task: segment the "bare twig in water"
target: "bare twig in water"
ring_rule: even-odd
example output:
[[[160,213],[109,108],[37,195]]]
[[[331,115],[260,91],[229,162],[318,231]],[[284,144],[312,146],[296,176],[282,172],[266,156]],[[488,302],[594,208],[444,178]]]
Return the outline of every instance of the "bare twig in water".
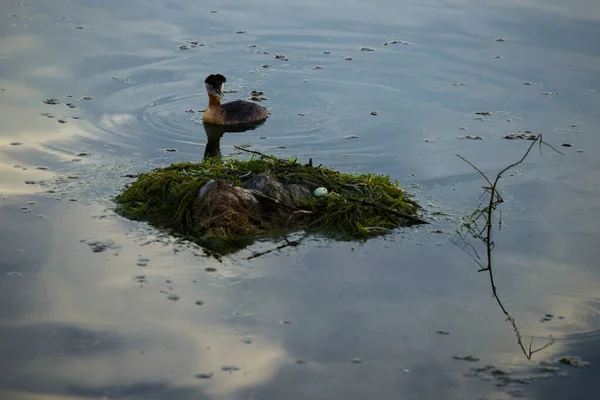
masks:
[[[553,339],[548,340],[544,345],[534,349],[532,348],[534,339],[532,336],[527,350],[523,342],[523,338],[519,330],[515,320],[506,309],[498,295],[497,288],[495,284],[492,263],[492,251],[494,248],[494,242],[492,238],[492,231],[494,214],[496,207],[504,201],[497,189],[498,182],[504,173],[517,166],[522,163],[529,154],[537,141],[540,147],[544,145],[549,147],[553,150],[562,155],[562,153],[546,142],[542,140],[542,135],[538,135],[529,147],[521,159],[516,162],[511,164],[499,172],[496,176],[493,182],[477,167],[460,155],[457,156],[474,168],[487,182],[489,186],[484,186],[484,191],[478,208],[469,217],[467,221],[462,225],[467,229],[467,233],[485,244],[487,258],[485,261],[481,259],[474,246],[466,241],[466,235],[459,231],[459,233],[462,243],[461,247],[480,267],[479,272],[487,271],[488,272],[493,295],[505,316],[512,326],[516,335],[518,344],[527,359],[531,359],[532,355],[547,348],[554,343]],[[500,230],[501,224],[501,209],[498,227]],[[486,195],[490,196],[486,204]],[[483,228],[481,226],[482,218],[484,223]]]
[[[269,155],[256,151],[243,148],[244,147],[236,146],[234,145],[233,147],[238,150],[246,152],[257,155],[263,158],[277,159],[273,156]]]
[[[256,252],[245,259],[249,260],[255,258],[257,258],[272,252],[282,249],[286,247],[294,247],[299,245],[304,238],[304,236],[298,240],[295,240],[291,241],[286,238],[288,237],[283,237],[284,243],[275,247],[271,249],[260,252]]]

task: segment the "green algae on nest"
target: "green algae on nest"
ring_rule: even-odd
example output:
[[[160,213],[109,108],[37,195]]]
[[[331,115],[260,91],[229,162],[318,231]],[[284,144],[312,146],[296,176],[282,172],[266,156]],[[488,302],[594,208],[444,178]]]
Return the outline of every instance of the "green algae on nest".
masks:
[[[208,158],[199,163],[177,163],[165,168],[159,168],[140,175],[116,197],[117,213],[135,220],[143,220],[194,238],[204,246],[225,254],[245,247],[258,238],[289,233],[302,230],[341,240],[362,240],[388,233],[394,228],[426,222],[417,217],[418,204],[406,196],[396,181],[386,176],[342,173],[320,166],[304,165],[295,160],[283,160],[258,153],[248,160]],[[325,197],[316,198],[311,195],[317,187],[325,187],[330,192]],[[260,188],[256,189],[256,182],[260,182]]]

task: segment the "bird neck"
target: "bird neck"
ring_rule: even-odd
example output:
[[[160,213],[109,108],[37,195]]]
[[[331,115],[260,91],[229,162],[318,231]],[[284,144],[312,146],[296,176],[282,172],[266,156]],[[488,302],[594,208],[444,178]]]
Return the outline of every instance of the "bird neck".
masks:
[[[213,110],[217,111],[221,109],[221,102],[220,97],[209,94],[208,95],[209,100],[208,104],[208,108]]]
[[[208,105],[204,113],[203,117],[203,121],[211,124],[220,125],[224,125],[225,123],[224,117],[222,111],[221,103],[219,97],[208,94],[209,100]]]

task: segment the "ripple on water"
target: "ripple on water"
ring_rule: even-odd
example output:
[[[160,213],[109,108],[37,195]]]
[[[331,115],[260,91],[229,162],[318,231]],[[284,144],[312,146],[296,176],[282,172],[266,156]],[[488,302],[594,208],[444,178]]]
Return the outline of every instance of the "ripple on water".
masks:
[[[600,319],[600,299],[589,300],[585,294],[573,293],[557,293],[549,296],[551,300],[551,308],[541,310],[539,306],[533,307],[509,307],[509,311],[516,320],[522,334],[542,339],[551,336],[555,340],[563,342],[597,341],[600,336],[600,327],[598,323]]]
[[[569,315],[565,315],[563,320],[558,321],[563,322],[560,326],[560,332],[565,335],[568,341],[592,341],[596,342],[600,336],[600,326],[597,325],[600,318],[600,298],[596,298],[592,301],[588,301],[577,294],[568,293],[561,299],[560,303],[562,307],[571,307],[574,311]],[[554,319],[558,316],[564,316],[557,313]]]
[[[149,86],[126,88],[107,97],[105,103],[113,105],[113,107],[128,112],[105,112],[95,121],[99,129],[103,132],[111,134],[113,140],[122,145],[137,144],[143,146],[160,148],[165,141],[188,140],[195,138],[200,142],[205,133],[192,118],[194,114],[185,111],[200,106],[199,94],[165,94],[174,91],[171,86],[163,84],[155,87]],[[155,92],[158,87],[166,89],[162,95],[149,96],[147,92]]]

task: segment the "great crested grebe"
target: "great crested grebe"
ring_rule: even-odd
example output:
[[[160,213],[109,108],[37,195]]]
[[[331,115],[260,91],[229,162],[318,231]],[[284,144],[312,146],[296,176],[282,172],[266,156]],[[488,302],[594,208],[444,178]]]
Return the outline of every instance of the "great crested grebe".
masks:
[[[256,122],[266,119],[270,114],[267,109],[252,102],[242,100],[238,100],[222,104],[221,101],[223,94],[223,88],[226,78],[220,74],[211,74],[205,80],[205,85],[208,96],[208,106],[202,117],[203,122],[216,125],[231,125],[244,124]]]

